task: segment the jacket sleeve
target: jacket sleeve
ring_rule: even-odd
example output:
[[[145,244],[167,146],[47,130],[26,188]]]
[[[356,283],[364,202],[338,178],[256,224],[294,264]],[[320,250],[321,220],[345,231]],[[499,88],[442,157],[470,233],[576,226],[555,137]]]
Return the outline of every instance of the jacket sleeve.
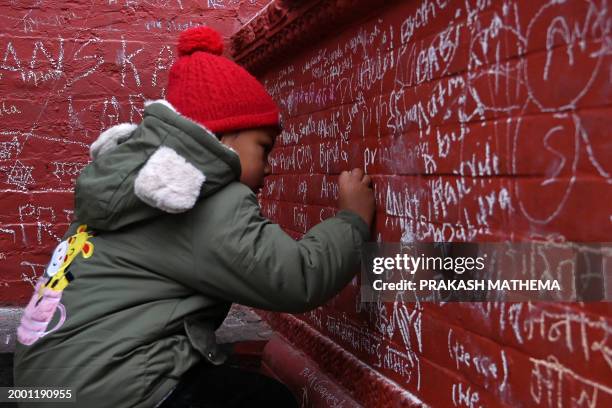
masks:
[[[322,222],[311,229],[297,242],[278,226],[262,216],[255,195],[251,193],[244,195],[232,219],[214,233],[216,244],[211,252],[201,252],[195,259],[196,271],[204,286],[213,291],[211,294],[229,301],[268,310],[298,313],[312,309],[326,302],[340,291],[352,278],[359,269],[362,243],[369,238],[369,227],[356,213],[341,210],[337,215]],[[199,253],[196,245],[193,252]],[[210,266],[213,259],[215,267]]]

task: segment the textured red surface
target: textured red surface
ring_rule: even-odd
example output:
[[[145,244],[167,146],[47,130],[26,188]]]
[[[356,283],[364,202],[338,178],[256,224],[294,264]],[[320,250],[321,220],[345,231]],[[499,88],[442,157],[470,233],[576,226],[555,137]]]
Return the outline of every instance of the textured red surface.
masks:
[[[338,173],[343,170],[361,166],[373,177],[376,195],[377,215],[374,239],[386,241],[438,241],[561,240],[604,243],[611,240],[612,167],[610,46],[612,17],[609,1],[433,1],[421,0],[394,4],[380,10],[269,68],[261,77],[282,107],[286,127],[270,157],[274,175],[268,178],[262,196],[262,209],[295,238],[335,212]],[[399,406],[403,389],[424,403],[437,407],[524,406],[553,407],[603,407],[612,405],[611,308],[608,303],[591,304],[497,303],[414,304],[403,301],[400,294],[393,304],[359,304],[357,279],[327,305],[299,317],[265,314],[273,326],[364,406]],[[393,386],[373,374],[372,370],[393,381]],[[349,353],[330,348],[330,341]]]
[[[605,0],[552,1],[420,0],[389,6],[320,43],[312,44],[261,77],[284,110],[287,130],[281,136],[271,158],[274,174],[267,179],[262,199],[263,210],[295,237],[335,212],[338,172],[359,165],[374,177],[377,200],[376,238],[384,241],[415,240],[527,240],[537,238],[583,241],[610,241],[611,103],[610,3]],[[0,5],[0,167],[0,285],[0,302],[21,304],[30,293],[29,281],[39,274],[71,216],[73,180],[88,159],[87,148],[101,130],[118,122],[139,121],[143,99],[161,97],[167,69],[175,56],[174,41],[177,31],[202,22],[220,30],[227,39],[262,6],[264,2],[144,0],[120,0],[72,3],[28,1]],[[412,304],[399,299],[393,304],[360,305],[355,281],[328,305],[297,317],[267,314],[273,326],[351,397],[365,406],[400,406],[415,403],[405,392],[434,407],[468,407],[491,406],[584,407],[612,406],[611,310],[608,304]],[[293,360],[287,378],[302,372],[308,362]]]
[[[28,1],[0,3],[0,143],[0,286],[0,304],[23,304],[30,295],[32,279],[41,273],[53,248],[64,233],[72,215],[73,203],[72,191],[75,178],[88,161],[88,147],[101,131],[117,123],[140,121],[144,100],[164,97],[168,69],[177,56],[176,41],[179,32],[192,26],[207,25],[219,31],[226,40],[266,4],[263,0],[226,0],[204,1],[178,0],[121,0],[71,1],[68,5],[60,1]]]
[[[280,336],[273,336],[267,344],[263,351],[262,372],[282,380],[289,389],[300,398],[300,406],[307,407],[327,407],[356,406],[357,404],[334,379],[322,373],[317,365],[313,362],[303,353],[299,351],[291,344],[285,341]],[[335,345],[328,343],[325,352],[328,353]]]

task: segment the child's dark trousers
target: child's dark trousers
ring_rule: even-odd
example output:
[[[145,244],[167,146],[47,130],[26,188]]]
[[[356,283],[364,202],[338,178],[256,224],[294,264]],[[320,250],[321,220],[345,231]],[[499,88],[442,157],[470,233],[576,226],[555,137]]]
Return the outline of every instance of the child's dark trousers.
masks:
[[[215,366],[207,363],[199,363],[184,374],[176,388],[162,403],[158,408],[221,408],[254,407],[278,407],[297,408],[297,402],[291,393],[282,383],[261,374],[226,365]]]

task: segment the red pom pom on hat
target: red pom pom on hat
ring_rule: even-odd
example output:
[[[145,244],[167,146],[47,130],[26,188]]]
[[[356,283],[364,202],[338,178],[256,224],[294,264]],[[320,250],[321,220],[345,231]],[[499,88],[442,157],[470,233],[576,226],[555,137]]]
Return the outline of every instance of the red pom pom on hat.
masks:
[[[197,51],[207,52],[216,55],[221,55],[224,47],[221,36],[214,30],[208,27],[195,27],[182,32],[179,37],[178,46],[178,51],[180,56],[190,55]]]

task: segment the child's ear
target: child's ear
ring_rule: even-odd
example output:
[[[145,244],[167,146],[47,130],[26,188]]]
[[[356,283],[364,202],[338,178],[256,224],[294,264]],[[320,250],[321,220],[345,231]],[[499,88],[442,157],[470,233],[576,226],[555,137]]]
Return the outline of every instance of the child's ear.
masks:
[[[235,141],[239,133],[233,132],[230,133],[227,133],[219,135],[219,139],[223,144],[232,148],[234,148]]]

